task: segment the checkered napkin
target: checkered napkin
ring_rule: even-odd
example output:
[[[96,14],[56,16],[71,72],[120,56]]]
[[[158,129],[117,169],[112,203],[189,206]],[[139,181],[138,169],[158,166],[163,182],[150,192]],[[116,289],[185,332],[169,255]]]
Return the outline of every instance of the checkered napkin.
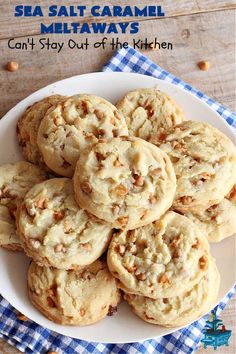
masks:
[[[120,344],[106,344],[83,341],[57,334],[42,327],[31,321],[27,321],[23,322],[17,319],[17,312],[5,299],[0,296],[0,336],[14,346],[23,352],[37,354],[43,354],[50,350],[63,354],[83,353],[104,354],[126,354],[157,353],[172,354],[192,354],[197,348],[202,336],[202,332],[208,315],[183,329],[166,336],[138,343]],[[155,64],[142,54],[130,47],[127,49],[122,49],[117,52],[103,69],[104,72],[115,71],[135,72],[155,77],[172,83],[189,91],[211,106],[216,111],[234,128],[236,128],[236,116],[220,104],[190,86],[161,68]],[[236,293],[236,284],[216,308],[218,314],[223,310],[228,301]]]

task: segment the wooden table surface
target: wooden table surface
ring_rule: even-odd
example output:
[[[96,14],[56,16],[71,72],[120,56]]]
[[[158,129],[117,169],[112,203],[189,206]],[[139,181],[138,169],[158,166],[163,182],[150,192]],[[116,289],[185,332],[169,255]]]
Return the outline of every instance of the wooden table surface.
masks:
[[[128,42],[132,45],[132,39],[147,39],[150,43],[156,36],[159,42],[169,42],[173,44],[173,50],[162,49],[155,51],[149,50],[143,51],[148,57],[161,66],[223,104],[231,110],[235,110],[235,27],[236,5],[235,0],[230,1],[216,0],[166,0],[158,2],[164,10],[166,15],[164,18],[141,18],[139,33],[133,36],[126,34],[119,35],[119,40]],[[105,35],[87,35],[91,46],[85,51],[63,48],[61,52],[57,53],[53,50],[47,51],[41,50],[39,45],[35,46],[34,50],[13,50],[8,48],[8,42],[10,38],[15,38],[14,42],[24,42],[32,38],[37,42],[41,38],[46,37],[52,42],[67,42],[69,38],[81,43],[86,36],[77,34],[62,34],[40,35],[40,21],[49,24],[54,19],[44,18],[14,18],[14,7],[20,2],[15,0],[1,0],[0,5],[0,112],[1,117],[18,102],[33,92],[52,82],[75,75],[89,72],[100,71],[102,67],[112,55],[112,51],[108,46],[104,50],[91,48],[94,42],[102,39]],[[229,303],[222,316],[225,325],[234,332],[228,348],[222,347],[217,351],[221,354],[228,353],[232,354],[236,353],[235,323],[236,307],[236,301],[234,297]],[[16,60],[19,64],[19,70],[11,74],[5,70],[6,63],[11,60]],[[19,353],[16,349],[0,340],[0,353]],[[200,71],[197,64],[201,60],[208,60],[211,68],[207,71]],[[135,0],[126,1],[116,0],[114,5],[138,5]],[[155,0],[142,0],[139,5],[158,5]],[[48,0],[39,1],[43,9],[53,3]],[[76,20],[80,22],[94,22],[91,16]],[[200,349],[198,353],[214,353],[212,349]],[[25,0],[23,4],[36,4],[38,1]],[[95,1],[86,1],[87,6],[99,4]],[[107,5],[108,1],[100,0],[99,5]],[[75,19],[68,18],[62,22],[73,22]],[[78,5],[77,1],[70,1],[69,5]],[[120,18],[113,18],[112,22],[119,22]],[[131,20],[128,18],[123,18],[122,22]],[[108,38],[118,36],[109,34]],[[100,18],[100,23],[107,20]],[[60,4],[66,3],[61,1]]]

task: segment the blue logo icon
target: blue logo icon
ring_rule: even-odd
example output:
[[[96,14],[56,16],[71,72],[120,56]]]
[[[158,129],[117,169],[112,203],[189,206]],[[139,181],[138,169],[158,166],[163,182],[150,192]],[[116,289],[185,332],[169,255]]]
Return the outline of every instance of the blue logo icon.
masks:
[[[203,331],[204,336],[202,340],[201,341],[203,344],[205,350],[208,346],[213,346],[215,351],[218,347],[225,345],[226,346],[230,345],[228,343],[232,330],[226,330],[225,326],[223,325],[223,321],[217,318],[216,311],[217,310],[213,310],[211,316],[212,321],[208,320]]]

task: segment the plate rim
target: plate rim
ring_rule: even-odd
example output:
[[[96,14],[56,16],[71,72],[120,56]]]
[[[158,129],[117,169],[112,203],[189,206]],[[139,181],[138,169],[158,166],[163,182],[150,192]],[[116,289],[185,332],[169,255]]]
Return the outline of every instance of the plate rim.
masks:
[[[71,80],[75,80],[96,75],[109,76],[113,75],[118,76],[131,76],[139,78],[144,76],[156,82],[157,85],[159,82],[163,83],[168,86],[173,87],[178,91],[182,91],[185,94],[189,95],[198,103],[205,106],[212,111],[213,111],[216,116],[221,119],[221,121],[227,128],[230,131],[233,138],[236,139],[236,135],[234,130],[219,113],[208,104],[200,98],[196,96],[193,92],[186,90],[185,88],[168,81],[153,77],[148,75],[130,72],[98,72],[100,71],[76,75],[64,79],[53,82],[35,91],[26,97],[24,98],[8,111],[4,115],[0,120],[0,128],[11,115],[13,116],[12,121],[16,120],[14,116],[18,110],[27,107],[26,102],[32,99],[37,95],[39,95],[47,90],[52,89],[56,86],[70,81]],[[96,343],[97,342],[90,339],[83,339],[59,332],[52,328],[51,328],[37,320],[37,323],[34,318],[32,321],[49,330],[72,338],[79,339]],[[166,328],[166,332],[164,335],[170,334],[193,323],[192,321],[190,324],[179,327],[174,328]],[[151,339],[156,339],[164,336],[161,334],[154,337],[145,337],[136,341],[140,342]],[[108,341],[104,341],[101,343],[130,343],[125,340],[125,341],[120,340],[115,342]],[[13,304],[3,294],[2,296],[15,308],[17,307]],[[217,300],[217,303],[221,301],[224,297],[224,296],[219,300]],[[2,289],[0,289],[0,294],[2,294]],[[30,316],[27,317],[31,318]]]
[[[204,105],[215,113],[227,127],[231,132],[235,139],[236,137],[236,133],[232,127],[232,126],[228,124],[224,118],[211,106],[201,98],[197,97],[195,93],[188,90],[183,87],[171,82],[161,79],[148,75],[139,73],[131,72],[126,72],[110,71],[106,72],[102,71],[95,71],[93,72],[75,75],[64,79],[55,81],[35,91],[21,100],[1,117],[0,123],[6,119],[13,111],[23,104],[26,100],[31,99],[34,95],[39,94],[46,89],[50,88],[51,86],[61,84],[61,83],[79,78],[87,77],[95,75],[104,75],[127,76],[129,75],[139,77],[147,77],[158,82],[164,83],[168,85],[176,88],[182,91],[186,94],[189,95],[197,101]]]

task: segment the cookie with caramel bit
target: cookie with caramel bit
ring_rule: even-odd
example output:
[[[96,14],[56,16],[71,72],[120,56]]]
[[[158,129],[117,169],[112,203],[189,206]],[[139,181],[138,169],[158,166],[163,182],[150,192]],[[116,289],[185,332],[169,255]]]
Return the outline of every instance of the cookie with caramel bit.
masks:
[[[57,323],[65,325],[70,325],[83,326],[98,322],[107,316],[110,316],[114,314],[120,301],[120,293],[116,285],[116,281],[110,273],[108,269],[105,261],[98,260],[86,267],[80,267],[75,270],[61,270],[50,267],[40,267],[34,262],[31,263],[28,272],[28,287],[29,297],[33,305],[44,315],[49,319]]]
[[[103,98],[93,95],[85,94],[81,94],[70,97],[59,102],[53,109],[50,109],[41,122],[38,133],[37,142],[39,149],[47,166],[53,171],[59,175],[72,178],[76,163],[82,151],[91,146],[100,139],[105,140],[114,136],[127,135],[128,131],[124,118],[112,104]]]
[[[209,245],[206,237],[191,220],[181,215],[174,212],[167,212],[161,219],[142,227],[133,230],[123,231],[114,235],[109,246],[107,258],[108,266],[111,272],[119,281],[118,286],[127,293],[135,294],[155,299],[160,298],[166,298],[179,295],[186,291],[190,290],[207,273],[209,265]]]
[[[157,147],[139,138],[133,137],[118,137],[107,140],[107,142],[98,142],[93,145],[91,149],[83,152],[80,156],[77,163],[75,173],[73,178],[76,201],[80,206],[104,221],[119,229],[134,229],[137,227],[145,225],[157,219],[169,209],[173,201],[176,187],[176,179],[172,165],[167,155]]]
[[[54,178],[39,184],[32,188],[26,195],[18,216],[18,228],[25,252],[39,264],[43,266],[51,266],[61,269],[71,269],[90,264],[100,257],[107,247],[112,234],[112,230],[110,226],[93,216],[92,217],[78,206],[74,198],[73,186],[71,180],[66,178]]]

